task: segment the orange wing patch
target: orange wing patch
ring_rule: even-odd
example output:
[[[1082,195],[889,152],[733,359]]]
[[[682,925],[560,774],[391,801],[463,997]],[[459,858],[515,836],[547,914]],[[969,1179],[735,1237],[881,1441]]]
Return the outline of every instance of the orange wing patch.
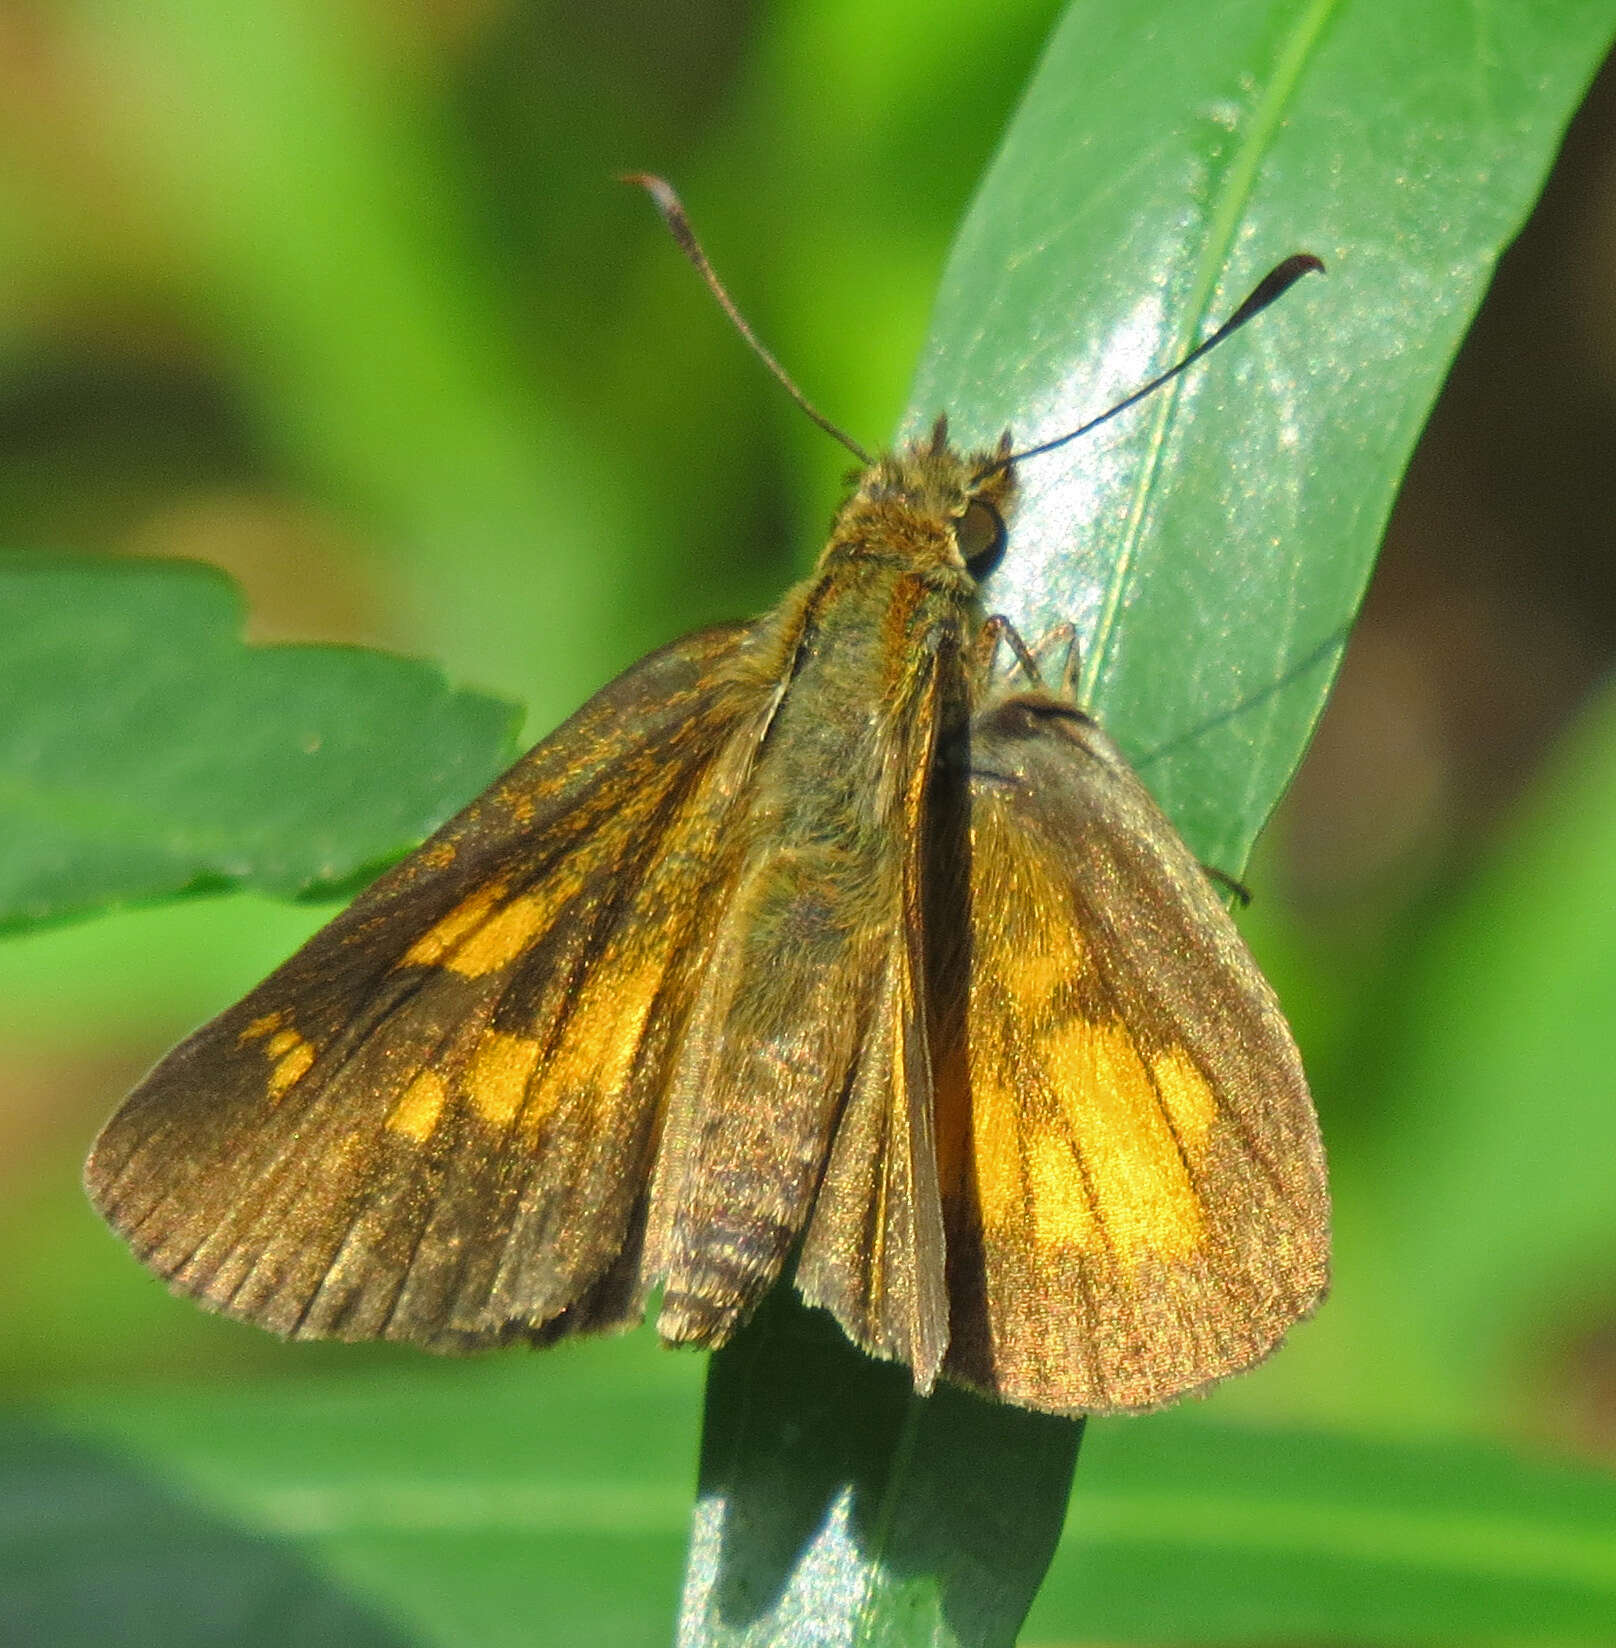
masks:
[[[239,1032],[237,1039],[240,1045],[245,1045],[253,1041],[263,1039],[286,1024],[288,1015],[281,1009],[254,1019]]]
[[[1206,1246],[1207,1231],[1193,1174],[1204,1161],[1216,1112],[1213,1092],[1182,1048],[1171,1045],[1147,1053],[1104,996],[1088,946],[1074,924],[1068,894],[1048,865],[988,807],[979,808],[973,863],[994,885],[976,890],[975,905],[992,923],[977,936],[978,952],[992,961],[973,973],[969,1042],[977,1198],[989,1233],[1033,1230],[1038,1247],[1092,1252],[1105,1248],[1120,1262],[1189,1257]]]
[[[268,1095],[272,1101],[280,1098],[306,1074],[315,1061],[315,1048],[296,1032],[288,1029],[276,1033],[266,1044],[265,1052],[275,1061],[267,1085]]]
[[[525,1125],[535,1126],[572,1094],[591,1092],[607,1102],[629,1087],[651,1014],[672,958],[672,946],[664,942],[656,952],[631,965],[624,961],[615,966],[609,953],[605,965],[592,971],[568,1015],[560,1040],[549,1057],[538,1089],[523,1119]]]
[[[1170,1049],[1158,1060],[1144,1060],[1127,1026],[1113,1020],[1099,1023],[1079,1021],[1052,1030],[1043,1048],[1045,1066],[1087,1177],[1108,1243],[1125,1262],[1146,1254],[1185,1258],[1205,1244],[1206,1230],[1191,1173],[1196,1158],[1203,1153],[1210,1120],[1211,1094],[1201,1088],[1205,1106],[1193,1140],[1183,1139],[1155,1074],[1157,1063],[1172,1068],[1181,1084],[1186,1063],[1178,1049]]]
[[[616,1103],[628,1089],[671,957],[665,952],[619,971],[608,965],[592,969],[566,1011],[557,1040],[548,1050],[543,1039],[489,1027],[478,1035],[457,1086],[482,1122],[502,1133],[517,1123],[524,1133],[535,1134],[559,1112],[583,1103],[600,1106]],[[423,1140],[432,1130],[418,1131],[428,1100],[423,1092],[416,1103],[412,1098],[427,1071],[406,1091],[387,1122],[390,1128]]]
[[[399,967],[444,965],[463,941],[480,930],[498,907],[507,890],[504,881],[488,881],[477,888],[411,944],[398,963]]]
[[[522,1108],[528,1085],[542,1050],[542,1044],[536,1039],[491,1029],[484,1032],[477,1045],[465,1083],[468,1098],[479,1115],[492,1126],[504,1130]]]
[[[562,889],[546,888],[543,893],[525,893],[492,910],[480,924],[448,949],[441,964],[461,975],[475,980],[502,970],[525,954],[536,936],[547,929],[564,898]]]
[[[423,1068],[410,1082],[387,1117],[386,1126],[393,1131],[403,1134],[423,1144],[435,1132],[448,1098],[448,1090],[442,1077],[432,1068]]]
[[[264,1053],[271,1061],[271,1069],[265,1085],[266,1095],[272,1104],[277,1101],[304,1076],[313,1065],[316,1055],[313,1045],[289,1025],[287,1013],[276,1011],[253,1020],[237,1035],[238,1044],[245,1045],[262,1040]]]
[[[675,954],[677,933],[659,933],[647,953],[636,958],[621,952],[646,947],[644,934],[631,922],[625,935],[610,944],[576,987],[558,996],[555,1023],[536,1018],[533,1034],[515,1033],[486,1023],[458,1042],[458,1056],[448,1044],[439,1050],[437,1067],[424,1067],[410,1082],[387,1115],[386,1128],[423,1143],[432,1135],[450,1098],[457,1094],[484,1124],[502,1134],[514,1124],[534,1135],[559,1113],[585,1106],[613,1105],[629,1090],[650,1022]],[[500,904],[502,887],[485,887],[467,898],[410,947],[399,965],[437,967],[473,981],[516,965],[563,915],[568,887],[525,893]],[[292,1031],[277,1030],[266,1049],[277,1056]],[[687,829],[700,826],[699,807],[680,819]],[[446,1083],[439,1070],[457,1071]]]
[[[1007,1205],[1013,1202],[1018,1215],[1023,1205],[1030,1207],[1036,1241],[1041,1248],[1089,1250],[1100,1245],[1101,1235],[1093,1201],[1085,1185],[1081,1162],[1068,1140],[1047,1134],[1034,1136],[1025,1142],[1025,1158],[1014,1164],[1021,1173],[1007,1173],[1003,1161],[997,1164],[995,1191],[1000,1224]]]

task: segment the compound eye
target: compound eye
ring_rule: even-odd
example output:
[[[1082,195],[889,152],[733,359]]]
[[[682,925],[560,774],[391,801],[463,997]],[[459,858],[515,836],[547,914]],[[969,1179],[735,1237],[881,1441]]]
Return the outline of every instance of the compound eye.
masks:
[[[981,499],[975,499],[968,504],[955,529],[957,545],[962,558],[973,572],[980,572],[1001,554],[1004,548],[1005,530],[1003,519],[994,507]]]

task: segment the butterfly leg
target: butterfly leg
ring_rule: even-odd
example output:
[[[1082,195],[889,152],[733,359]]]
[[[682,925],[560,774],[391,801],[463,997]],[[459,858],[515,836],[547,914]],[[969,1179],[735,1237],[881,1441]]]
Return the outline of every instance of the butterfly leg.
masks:
[[[1032,688],[1042,689],[1046,686],[1043,664],[1064,650],[1059,673],[1059,690],[1062,696],[1074,697],[1080,662],[1080,653],[1075,626],[1068,622],[1056,624],[1030,649],[1010,620],[1001,615],[993,615],[987,619],[977,637],[971,662],[975,678],[985,682],[991,680],[1000,646],[1005,645],[1012,653],[1016,664]]]
[[[1001,615],[993,615],[986,619],[977,635],[971,652],[970,667],[973,678],[985,683],[992,679],[1001,645],[1008,647],[1033,685],[1042,685],[1041,676],[1034,657],[1010,621]]]
[[[1059,677],[1059,694],[1075,702],[1077,685],[1081,662],[1081,651],[1075,625],[1067,620],[1053,626],[1033,647],[1035,657],[1052,657],[1063,648]]]

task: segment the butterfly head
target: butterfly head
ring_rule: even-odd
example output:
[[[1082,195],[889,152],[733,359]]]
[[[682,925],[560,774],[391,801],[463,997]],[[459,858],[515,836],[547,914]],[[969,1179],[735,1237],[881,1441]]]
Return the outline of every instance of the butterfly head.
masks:
[[[905,564],[919,570],[933,568],[980,577],[1002,554],[1016,486],[1008,431],[993,452],[962,453],[949,444],[947,419],[940,416],[928,437],[884,456],[857,477],[855,489],[837,518],[825,558],[902,558]]]

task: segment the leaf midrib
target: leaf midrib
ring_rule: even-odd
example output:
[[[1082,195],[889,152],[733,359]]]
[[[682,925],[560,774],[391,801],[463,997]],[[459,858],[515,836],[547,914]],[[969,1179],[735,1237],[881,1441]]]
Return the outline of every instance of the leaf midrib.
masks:
[[[1227,268],[1262,160],[1271,148],[1317,44],[1343,0],[1313,0],[1285,39],[1266,89],[1227,170],[1204,234],[1189,301],[1182,305],[1174,357],[1182,356],[1204,329],[1220,274]],[[1171,427],[1185,387],[1181,378],[1166,386],[1156,400],[1144,459],[1139,463],[1125,522],[1095,628],[1082,667],[1078,700],[1093,705],[1122,613],[1128,605],[1148,507],[1156,491]]]

